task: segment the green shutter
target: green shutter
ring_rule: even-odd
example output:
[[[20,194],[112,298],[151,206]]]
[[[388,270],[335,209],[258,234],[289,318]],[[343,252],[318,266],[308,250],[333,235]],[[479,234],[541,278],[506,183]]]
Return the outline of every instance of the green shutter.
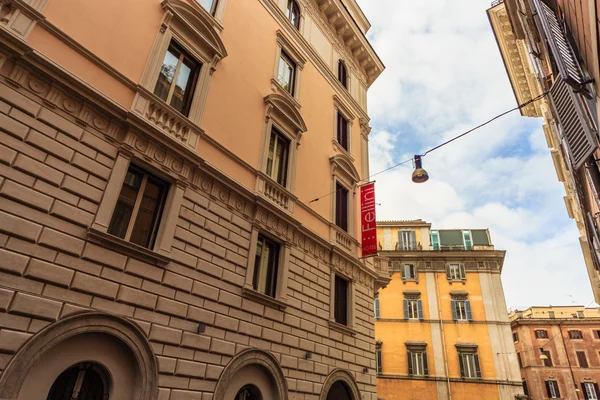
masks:
[[[409,375],[413,375],[413,369],[411,353],[410,351],[407,351],[407,357],[408,369],[408,373]]]

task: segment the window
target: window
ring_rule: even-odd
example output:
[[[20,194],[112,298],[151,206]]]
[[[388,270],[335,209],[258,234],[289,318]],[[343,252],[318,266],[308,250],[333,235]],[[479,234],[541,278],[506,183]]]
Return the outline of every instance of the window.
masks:
[[[243,386],[238,392],[235,398],[235,400],[262,400],[262,397],[260,392],[258,388],[255,386],[251,384],[246,384],[248,385]]]
[[[382,374],[382,353],[381,348],[377,348],[376,351],[376,373],[378,374]]]
[[[472,249],[472,245],[471,232],[469,231],[463,231],[463,238],[464,242],[465,250],[470,250]]]
[[[435,231],[432,231],[431,234],[431,242],[433,249],[434,250],[438,250],[440,249],[439,232]]]
[[[447,275],[447,279],[451,281],[459,281],[466,280],[466,273],[464,265],[460,264],[449,264],[446,269]]]
[[[278,271],[279,251],[279,244],[276,243],[260,234],[259,234],[256,248],[254,274],[253,281],[253,289],[261,293],[271,297],[276,297],[276,287]]]
[[[550,311],[549,310],[548,315],[550,319],[554,319],[555,317],[555,313],[554,311]]]
[[[335,322],[344,325],[348,325],[348,290],[349,284],[347,280],[335,274],[335,285],[334,316]]]
[[[516,352],[517,357],[519,366],[519,368],[523,368],[523,366],[522,357],[520,352]]]
[[[108,399],[110,391],[106,372],[98,365],[94,363],[81,363],[65,370],[54,382],[47,396],[47,400],[80,399]]]
[[[597,383],[589,382],[585,382],[581,384],[584,395],[584,398],[588,400],[596,400],[600,399],[600,391]]]
[[[414,230],[400,230],[399,233],[399,239],[398,243],[399,247],[398,250],[416,250],[417,247],[416,242],[416,234]]]
[[[422,301],[419,299],[409,298],[404,300],[404,318],[411,320],[424,320],[422,305]]]
[[[154,91],[154,94],[182,114],[188,116],[190,109],[191,101],[200,70],[200,64],[185,52],[183,49],[173,42],[171,42],[165,56]]]
[[[199,0],[201,6],[207,10],[210,14],[214,16],[217,6],[218,0]]]
[[[545,367],[551,367],[553,366],[552,362],[552,358],[550,352],[550,351],[540,348],[540,357],[545,355],[545,358],[543,359],[542,360]]]
[[[287,182],[288,160],[290,141],[274,127],[271,132],[266,168],[266,174],[269,176],[279,184],[285,187]]]
[[[522,383],[523,391],[525,396],[529,396],[529,393],[527,383],[525,379],[523,379]]]
[[[294,0],[288,0],[286,12],[286,14],[288,18],[294,27],[299,30],[300,28],[300,15],[301,17],[300,9],[297,2]]]
[[[335,197],[336,201],[335,210],[335,224],[339,227],[345,231],[348,231],[348,190],[343,186],[339,183],[336,183],[336,193]]]
[[[376,319],[379,319],[380,317],[380,301],[378,297],[375,297],[374,302],[374,315]]]
[[[594,338],[596,339],[600,339],[600,330],[596,330],[592,331],[594,332]]]
[[[581,331],[579,330],[569,330],[569,338],[572,339],[583,339],[583,336]]]
[[[459,365],[462,378],[481,378],[482,376],[480,365],[479,356],[475,353],[459,352]]]
[[[123,183],[108,230],[110,234],[143,247],[150,248],[154,246],[160,218],[164,205],[168,187],[167,183],[134,166],[130,165]]]
[[[584,315],[584,311],[577,311],[577,318],[582,318],[586,317]]]
[[[404,264],[404,267],[402,273],[402,279],[407,280],[416,280],[417,276],[416,268],[414,264]]]
[[[536,339],[546,339],[548,338],[548,334],[546,330],[535,330],[535,335]]]
[[[348,75],[346,66],[344,62],[345,61],[339,60],[338,63],[338,79],[347,90],[348,86]]]
[[[576,353],[578,361],[580,368],[589,368],[589,366],[586,355],[585,351],[576,351]]]
[[[427,353],[424,351],[420,351],[410,350],[407,352],[408,368],[408,374],[415,376],[428,376],[428,366]]]
[[[519,341],[518,334],[517,332],[513,332],[512,334],[514,343],[515,342],[518,342]]]
[[[451,300],[452,306],[453,320],[457,321],[458,320],[465,320],[472,321],[472,313],[470,304],[470,300],[464,300]]]
[[[294,88],[296,69],[296,65],[288,55],[282,50],[280,56],[278,70],[277,79],[282,88],[288,92],[293,96],[294,94]]]
[[[559,389],[558,382],[554,380],[549,380],[547,381],[546,382],[546,386],[548,398],[560,398],[560,393]]]
[[[349,151],[349,141],[348,128],[349,124],[348,120],[344,117],[342,113],[338,111],[337,116],[337,142],[347,151]]]

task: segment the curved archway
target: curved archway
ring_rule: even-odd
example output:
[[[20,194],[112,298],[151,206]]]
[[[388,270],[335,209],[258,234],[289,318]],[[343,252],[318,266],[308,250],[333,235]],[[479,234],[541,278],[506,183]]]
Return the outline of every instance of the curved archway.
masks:
[[[69,367],[81,362],[93,362],[102,365],[110,376],[114,387],[112,400],[124,399],[139,400],[152,400],[158,397],[158,371],[157,362],[151,347],[142,330],[134,323],[118,316],[99,312],[85,312],[70,316],[44,328],[29,340],[17,353],[9,363],[0,380],[0,398],[15,399],[46,398],[54,381]],[[122,387],[124,391],[117,390]]]
[[[360,400],[361,398],[358,386],[352,375],[347,371],[339,369],[336,369],[328,376],[322,388],[321,394],[319,398],[321,400],[330,400],[334,399],[338,400]]]
[[[277,361],[272,355],[267,352],[256,349],[246,349],[234,357],[229,363],[223,371],[217,383],[214,394],[214,400],[222,400],[232,398],[245,386],[250,383],[255,386],[260,391],[262,400],[288,400],[288,394],[287,382]]]

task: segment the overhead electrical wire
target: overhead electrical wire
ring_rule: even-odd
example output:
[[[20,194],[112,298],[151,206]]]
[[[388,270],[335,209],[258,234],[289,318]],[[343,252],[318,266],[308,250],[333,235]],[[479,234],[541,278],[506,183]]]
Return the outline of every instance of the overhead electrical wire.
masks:
[[[458,135],[424,152],[419,156],[423,157],[432,152],[476,130],[481,128],[497,119],[517,110],[519,110],[540,99],[548,95],[549,92],[545,92],[528,101],[502,113],[474,127],[469,130]],[[362,180],[356,183],[358,184],[371,181],[371,178],[403,165],[413,160],[413,158],[410,158],[369,176],[366,180]],[[337,190],[334,191],[313,199],[308,202],[308,204],[319,201],[321,199],[336,193]]]

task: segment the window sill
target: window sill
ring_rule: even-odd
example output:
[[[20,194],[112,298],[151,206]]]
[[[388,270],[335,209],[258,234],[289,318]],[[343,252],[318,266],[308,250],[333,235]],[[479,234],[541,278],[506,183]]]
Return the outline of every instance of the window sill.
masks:
[[[453,320],[453,322],[458,323],[462,323],[467,324],[472,322],[472,320]]]
[[[252,300],[269,307],[283,311],[288,307],[286,302],[269,296],[252,289],[243,286],[242,291],[242,296]]]
[[[463,283],[461,284],[466,285],[466,279],[464,280],[453,280],[449,279],[448,281],[450,285],[454,284]]]
[[[329,328],[350,336],[356,336],[357,332],[353,329],[347,326],[334,321],[329,320]]]
[[[274,76],[272,79],[271,77],[272,89],[273,91],[281,94],[290,100],[299,109],[302,107],[298,99],[282,86]]]
[[[117,237],[93,228],[88,228],[88,236],[91,242],[105,246],[111,249],[116,250],[123,254],[139,259],[150,264],[161,266],[165,266],[171,261],[170,258],[138,245],[126,241]]]
[[[345,149],[337,139],[338,138],[334,138],[332,141],[334,145],[334,149],[335,148],[344,154],[352,160],[350,161],[354,161],[354,158],[351,153],[350,150]]]
[[[414,282],[418,284],[419,283],[418,279],[402,279],[403,283],[406,284],[408,282]]]

